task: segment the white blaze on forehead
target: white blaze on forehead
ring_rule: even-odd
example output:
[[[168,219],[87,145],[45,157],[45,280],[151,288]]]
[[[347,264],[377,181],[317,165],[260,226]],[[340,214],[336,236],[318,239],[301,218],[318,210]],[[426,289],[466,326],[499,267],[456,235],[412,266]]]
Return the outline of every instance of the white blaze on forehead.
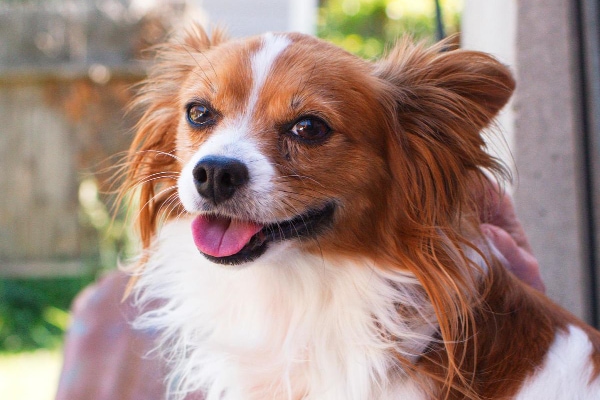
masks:
[[[267,78],[277,58],[291,42],[289,38],[284,35],[276,35],[271,33],[267,33],[262,38],[262,45],[258,51],[253,55],[251,60],[252,76],[252,88],[248,104],[248,115],[252,114],[252,112],[257,101],[259,93]]]
[[[198,162],[207,156],[221,156],[236,159],[246,165],[249,171],[250,181],[245,190],[250,197],[263,199],[260,204],[268,204],[265,200],[272,191],[272,179],[275,174],[273,166],[267,158],[260,150],[260,146],[248,134],[251,127],[251,120],[261,89],[268,78],[278,57],[292,41],[284,35],[276,35],[268,32],[261,39],[261,44],[259,48],[251,57],[252,85],[246,109],[239,116],[229,116],[230,120],[221,124],[200,147],[184,167],[178,180],[179,197],[185,208],[190,212],[196,212],[200,210],[204,201],[199,195],[194,184],[193,171]],[[269,209],[256,211],[257,217],[265,217],[258,212],[268,213]]]

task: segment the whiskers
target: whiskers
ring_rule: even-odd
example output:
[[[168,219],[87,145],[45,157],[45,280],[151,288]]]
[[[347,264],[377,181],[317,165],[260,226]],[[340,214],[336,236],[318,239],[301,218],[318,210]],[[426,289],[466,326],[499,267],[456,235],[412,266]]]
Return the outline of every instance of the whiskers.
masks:
[[[127,206],[126,220],[132,220],[137,225],[145,248],[149,245],[157,225],[172,217],[178,217],[181,213],[182,208],[177,193],[177,183],[180,173],[179,167],[184,161],[172,152],[151,148],[146,149],[140,148],[125,155],[120,163],[116,165],[113,180],[120,183],[120,188],[117,194],[117,207]]]

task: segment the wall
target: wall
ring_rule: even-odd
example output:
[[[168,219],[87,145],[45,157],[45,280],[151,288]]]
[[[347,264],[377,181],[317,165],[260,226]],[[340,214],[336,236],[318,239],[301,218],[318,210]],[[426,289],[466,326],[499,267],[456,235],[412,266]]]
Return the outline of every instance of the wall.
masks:
[[[574,27],[573,2],[566,0],[490,0],[483,2],[476,0],[467,0],[465,4],[465,17],[463,21],[464,41],[467,46],[494,53],[513,67],[517,80],[517,89],[508,113],[502,123],[509,133],[508,140],[514,160],[515,179],[514,194],[518,214],[527,232],[540,265],[549,296],[580,317],[591,320],[590,291],[586,250],[583,169],[581,151],[581,137],[578,70],[577,65],[577,40]]]
[[[296,31],[305,33],[314,34],[317,14],[316,10],[317,0],[256,0],[252,1],[224,0],[217,1],[201,0],[196,0],[192,2],[205,11],[205,22],[210,21],[210,24],[224,26],[233,37],[244,37],[258,34],[268,31]]]

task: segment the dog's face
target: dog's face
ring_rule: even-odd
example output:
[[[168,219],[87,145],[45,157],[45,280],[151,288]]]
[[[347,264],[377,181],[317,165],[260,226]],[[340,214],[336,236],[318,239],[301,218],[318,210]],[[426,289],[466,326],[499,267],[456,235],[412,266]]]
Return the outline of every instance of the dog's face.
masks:
[[[179,95],[176,155],[180,158],[182,170],[178,180],[179,198],[188,213],[197,215],[193,225],[194,238],[199,250],[217,263],[236,264],[256,259],[277,242],[294,241],[303,246],[314,246],[324,241],[331,231],[341,231],[347,212],[357,207],[372,208],[383,199],[384,183],[390,184],[386,167],[385,142],[380,132],[385,131],[385,118],[377,99],[376,79],[369,79],[370,65],[334,47],[307,36],[269,34],[251,40],[226,43],[195,58],[198,64],[183,83]],[[356,198],[366,204],[354,205]]]
[[[377,63],[367,62],[323,41],[301,34],[269,34],[245,40],[211,42],[202,31],[194,30],[163,53],[163,60],[149,79],[140,102],[146,109],[132,150],[134,167],[129,179],[134,183],[145,181],[141,202],[150,216],[140,223],[154,225],[158,213],[173,213],[173,202],[183,205],[183,212],[196,216],[190,230],[197,247],[208,259],[221,264],[241,264],[256,260],[283,241],[313,252],[374,253],[383,246],[394,247],[388,237],[410,237],[419,226],[432,226],[452,220],[467,196],[466,182],[482,168],[496,168],[494,160],[485,153],[479,132],[506,102],[514,85],[507,70],[491,58],[477,53],[444,54],[404,44],[397,47],[388,58]]]

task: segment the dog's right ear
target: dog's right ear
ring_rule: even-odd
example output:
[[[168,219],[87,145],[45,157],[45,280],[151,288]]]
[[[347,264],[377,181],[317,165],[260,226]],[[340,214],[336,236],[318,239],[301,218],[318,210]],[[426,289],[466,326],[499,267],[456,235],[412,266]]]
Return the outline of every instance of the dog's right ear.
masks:
[[[135,136],[129,150],[126,163],[127,175],[121,191],[122,195],[133,191],[131,207],[138,209],[134,214],[144,250],[149,248],[159,221],[176,214],[181,209],[176,195],[178,171],[177,158],[175,152],[177,127],[181,111],[177,101],[182,84],[193,70],[198,67],[197,61],[202,53],[227,40],[223,30],[215,30],[210,37],[200,25],[194,24],[166,43],[154,48],[155,56],[147,77],[139,86],[138,94],[129,109],[140,116],[135,127]]]

